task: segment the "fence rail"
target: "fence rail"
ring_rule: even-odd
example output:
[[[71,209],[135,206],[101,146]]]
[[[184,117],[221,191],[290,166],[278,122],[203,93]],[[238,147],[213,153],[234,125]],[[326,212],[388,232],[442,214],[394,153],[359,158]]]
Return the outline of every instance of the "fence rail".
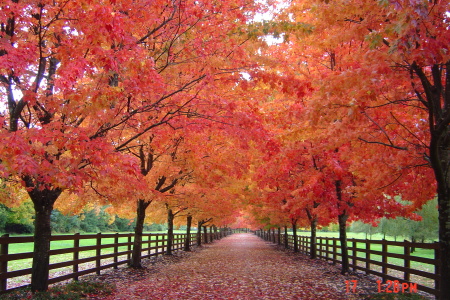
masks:
[[[349,266],[355,271],[362,271],[368,274],[372,274],[381,278],[382,282],[391,281],[397,281],[409,286],[417,286],[418,290],[437,296],[439,295],[440,283],[440,251],[438,243],[414,243],[409,241],[399,242],[383,240],[378,240],[356,239],[348,238]],[[339,238],[325,237],[316,237],[316,248],[317,258],[329,261],[334,264],[341,263],[341,247]],[[285,234],[279,235],[273,231],[257,231],[256,234],[262,238],[268,241],[279,244],[284,244]],[[297,236],[298,251],[309,256],[311,249],[311,238],[308,236]],[[428,249],[434,251],[434,258],[421,257],[413,255],[411,249],[415,248]],[[287,239],[288,243],[288,248],[294,249],[294,239],[293,235],[288,235]],[[402,253],[393,253],[389,251],[394,247],[400,247]],[[427,270],[419,269],[416,264],[426,264]],[[393,263],[392,260],[397,260],[398,264]],[[380,248],[379,250],[370,248]]]
[[[69,279],[77,280],[81,276],[94,273],[99,275],[102,270],[110,268],[117,269],[119,265],[128,264],[131,260],[134,233],[92,234],[81,235],[77,233],[72,235],[52,235],[50,242],[61,241],[73,245],[66,248],[49,250],[50,260],[49,271],[64,268],[66,274],[54,276],[50,275],[49,284],[60,282]],[[7,234],[0,237],[0,294],[15,289],[28,286],[29,283],[20,286],[8,287],[8,280],[22,276],[28,276],[25,281],[29,282],[31,277],[31,260],[34,252],[11,253],[11,245],[33,243],[35,238],[28,236],[21,236],[11,237]],[[142,246],[141,259],[164,254],[167,249],[167,234],[144,233],[142,239]],[[187,234],[174,234],[172,247],[172,251],[183,250]],[[227,235],[229,231],[218,231],[220,232],[207,234],[207,241],[221,238]],[[190,239],[191,247],[197,243],[195,232]],[[57,261],[52,263],[52,260],[58,260],[56,256],[64,256]]]

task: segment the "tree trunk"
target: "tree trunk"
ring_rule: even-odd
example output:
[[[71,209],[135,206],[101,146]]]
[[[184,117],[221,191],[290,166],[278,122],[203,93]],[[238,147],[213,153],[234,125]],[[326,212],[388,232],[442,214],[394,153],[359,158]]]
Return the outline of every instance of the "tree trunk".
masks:
[[[200,221],[198,221],[197,230],[197,245],[199,248],[202,244],[202,232],[201,234],[202,224],[204,224]]]
[[[210,235],[210,239],[209,239],[211,243],[214,241],[213,230],[212,226],[210,226],[209,229]]]
[[[48,288],[49,266],[49,256],[51,232],[51,214],[55,201],[60,195],[62,191],[61,189],[43,189],[36,187],[31,178],[24,178],[26,185],[30,189],[28,193],[34,205],[35,213],[35,220],[34,243],[31,282],[31,291],[46,291]]]
[[[288,229],[286,225],[284,228],[284,243],[285,249],[288,249],[289,248],[288,235]]]
[[[299,252],[298,242],[297,235],[297,231],[296,233],[297,228],[296,226],[297,220],[293,221],[292,222],[293,233],[294,245],[294,252]]]
[[[441,266],[440,275],[441,273],[440,292],[440,296],[436,299],[450,299],[450,179],[448,167],[450,164],[450,142],[447,135],[438,137],[432,134],[431,136],[430,149],[430,158],[435,175],[437,183],[439,222],[439,239]],[[448,77],[450,77],[450,70],[447,70]]]
[[[425,68],[430,69],[429,66],[419,66],[415,61],[411,65],[411,69],[417,76],[421,82],[426,100],[425,106],[427,110],[428,114],[430,136],[429,153],[429,159],[436,179],[438,199],[439,223],[439,239],[441,264],[440,277],[440,292],[439,299],[450,299],[450,174],[449,170],[450,164],[450,128],[449,124],[450,114],[448,107],[450,104],[450,61],[446,61],[445,64],[436,64],[431,66],[431,72],[433,76],[427,76]]]
[[[139,199],[137,203],[137,213],[135,230],[133,246],[131,262],[130,263],[130,267],[138,269],[142,268],[141,262],[142,242],[143,227],[147,208],[150,205],[151,201],[146,201]]]
[[[311,245],[310,257],[311,259],[315,259],[317,256],[317,243],[316,232],[317,222],[317,218],[313,218],[310,220],[310,224],[311,228],[310,227],[311,233],[311,242],[310,247]]]
[[[204,238],[204,244],[207,244],[208,242],[208,238],[207,227],[205,226],[203,226]]]
[[[310,225],[311,238],[310,247],[310,258],[314,260],[317,256],[317,242],[316,233],[317,221],[317,217],[312,211],[309,207],[305,209]],[[319,204],[315,203],[314,204],[314,208],[318,207]]]
[[[213,226],[214,232],[214,239],[219,239],[217,227],[215,225]]]
[[[174,215],[172,209],[168,209],[168,227],[167,240],[167,244],[166,255],[172,255],[173,237],[173,225]]]
[[[276,241],[275,228],[272,228],[272,242],[275,243],[276,243]]]
[[[187,217],[187,229],[185,243],[184,247],[184,251],[188,252],[191,251],[190,245],[191,243],[191,231],[192,217],[193,216],[189,215]]]
[[[440,253],[441,265],[441,280],[440,287],[441,293],[439,299],[450,299],[450,183],[448,183],[445,194],[438,193],[439,221],[439,242],[441,254]]]
[[[349,264],[348,249],[346,231],[346,222],[348,218],[348,215],[344,212],[345,213],[338,215],[339,229],[339,237],[341,246],[341,250],[342,266],[341,274],[344,275],[349,272]]]
[[[281,229],[282,228],[278,227],[278,242],[277,240],[279,246],[280,244],[281,246]]]

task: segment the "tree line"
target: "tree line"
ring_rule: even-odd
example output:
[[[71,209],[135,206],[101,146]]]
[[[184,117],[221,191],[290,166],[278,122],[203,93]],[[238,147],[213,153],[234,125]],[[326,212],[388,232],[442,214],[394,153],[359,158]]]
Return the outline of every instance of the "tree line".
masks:
[[[393,237],[396,242],[397,239],[404,238],[409,240],[412,242],[435,242],[438,238],[438,222],[437,199],[433,199],[423,206],[420,211],[416,213],[423,218],[420,220],[413,220],[402,217],[391,218],[391,219],[384,217],[375,225],[358,221],[353,222],[349,228],[351,232],[362,232],[366,234],[366,238],[370,238],[375,234],[382,234],[384,239],[387,236]]]
[[[107,210],[108,206],[101,206],[97,207],[86,207],[78,214],[65,214],[58,209],[52,210],[51,218],[52,232],[57,234],[62,233],[74,233],[119,232],[132,232],[136,224],[136,220],[121,217],[116,214],[110,213]],[[31,201],[27,201],[16,207],[9,207],[0,203],[0,233],[19,234],[32,234],[34,231],[34,212]],[[145,223],[143,229],[145,232],[163,231],[167,230],[167,225],[163,224],[150,223]]]

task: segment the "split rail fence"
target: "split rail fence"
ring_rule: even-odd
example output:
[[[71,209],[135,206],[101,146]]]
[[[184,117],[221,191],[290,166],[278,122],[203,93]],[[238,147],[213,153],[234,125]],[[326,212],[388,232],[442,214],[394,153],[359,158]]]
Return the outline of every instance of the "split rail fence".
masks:
[[[130,233],[92,234],[76,234],[70,235],[55,235],[51,236],[51,242],[57,242],[67,245],[66,248],[49,250],[50,260],[49,268],[50,272],[49,285],[70,279],[78,280],[79,276],[95,273],[99,276],[101,271],[110,268],[117,269],[120,265],[127,264],[131,261],[133,238],[134,234]],[[7,234],[0,237],[0,294],[18,288],[28,286],[31,278],[31,262],[34,252],[16,253],[11,253],[11,244],[25,244],[32,250],[33,236],[19,236],[11,237]],[[167,249],[167,234],[144,234],[142,238],[142,246],[141,259],[164,254]],[[174,234],[172,251],[183,250],[187,234]],[[229,231],[223,230],[215,233],[202,234],[202,241],[210,241],[221,238],[229,234]],[[190,245],[197,245],[197,234],[191,234]],[[15,284],[7,282],[14,278],[26,284]]]
[[[380,277],[383,283],[390,282],[404,283],[409,286],[416,286],[420,290],[438,297],[440,288],[440,269],[441,259],[439,245],[438,243],[415,243],[407,241],[401,242],[382,240],[357,239],[347,238],[349,258],[349,265],[355,272],[357,270]],[[326,260],[334,264],[341,263],[341,248],[339,238],[323,237],[316,237],[316,250],[317,258]],[[268,241],[279,244],[284,244],[285,234],[279,235],[273,231],[257,231],[256,234],[260,237]],[[311,250],[311,238],[308,236],[297,236],[298,252],[304,254],[309,255]],[[434,258],[419,257],[412,254],[412,249],[428,249],[434,254]],[[288,249],[294,249],[294,239],[293,235],[288,235]],[[393,253],[392,249],[398,249],[394,252],[403,252],[401,253]]]

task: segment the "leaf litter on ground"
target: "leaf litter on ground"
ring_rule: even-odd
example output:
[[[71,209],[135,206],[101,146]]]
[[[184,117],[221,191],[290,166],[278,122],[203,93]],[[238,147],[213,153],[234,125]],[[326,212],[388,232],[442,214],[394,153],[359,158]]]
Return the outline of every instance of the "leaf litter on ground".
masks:
[[[307,256],[287,250],[250,234],[234,234],[223,239],[196,249],[192,252],[177,252],[173,255],[153,257],[143,261],[143,269],[122,268],[106,272],[99,276],[93,275],[87,276],[84,280],[101,280],[115,285],[115,291],[109,295],[91,295],[89,299],[103,299],[107,300],[118,299],[253,299],[311,299],[338,300],[368,299],[377,294],[377,277],[360,273],[341,275],[338,266],[319,259],[311,259]],[[357,285],[354,291],[350,285],[356,279]]]

